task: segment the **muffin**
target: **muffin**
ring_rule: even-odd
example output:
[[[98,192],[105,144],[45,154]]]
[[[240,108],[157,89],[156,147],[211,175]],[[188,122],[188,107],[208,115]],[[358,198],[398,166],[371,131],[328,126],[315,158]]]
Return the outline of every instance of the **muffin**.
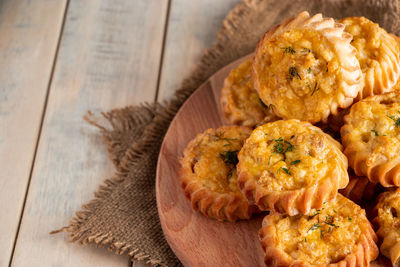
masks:
[[[344,109],[350,106],[363,87],[363,76],[356,55],[356,50],[350,43],[353,37],[344,31],[344,25],[336,22],[331,18],[323,18],[321,14],[310,17],[307,12],[302,12],[296,18],[287,20],[281,25],[267,32],[257,45],[253,61],[253,77],[255,86],[263,102],[268,106],[273,105],[275,114],[280,117],[287,119],[297,119],[314,123],[321,121],[326,124],[329,114],[337,115],[340,108]]]
[[[252,71],[252,62],[250,58],[242,63],[235,69],[230,72],[229,76],[225,79],[220,101],[224,116],[230,124],[253,127],[263,122],[268,122],[280,119],[274,114],[272,106],[268,106],[264,104],[254,87],[253,79],[251,75]]]
[[[342,142],[344,146],[344,153],[348,158],[350,167],[354,169],[355,174],[359,176],[367,176],[371,182],[381,184],[385,187],[396,186],[400,186],[400,96],[395,93],[388,93],[390,94],[380,95],[369,97],[353,105],[350,110],[350,113],[344,117],[345,124],[341,129]]]
[[[193,209],[202,213],[203,215],[223,221],[235,221],[239,219],[249,219],[257,209],[254,205],[250,205],[237,186],[237,174],[236,165],[238,160],[237,155],[247,137],[251,134],[251,128],[240,126],[226,126],[215,129],[209,129],[195,137],[184,150],[179,174],[182,187],[186,196],[191,202]]]
[[[313,210],[312,215],[299,215],[291,217],[277,213],[272,213],[264,218],[261,230],[259,232],[261,243],[265,253],[265,262],[267,266],[344,266],[369,266],[369,262],[373,261],[377,257],[379,252],[376,244],[377,238],[375,233],[370,223],[366,217],[364,210],[350,200],[338,194],[336,199],[325,203],[321,209]]]
[[[339,188],[343,188],[348,184],[347,159],[341,151],[341,145],[330,136],[309,123],[296,120],[280,120],[257,127],[246,141],[238,156],[239,162],[237,167],[239,175],[238,182],[239,188],[251,203],[255,203],[260,209],[283,213],[291,215],[302,214],[307,214],[313,209],[317,209],[322,207],[323,202],[334,199]]]
[[[397,40],[377,24],[363,17],[348,17],[339,21],[345,25],[345,31],[349,33],[353,36],[351,43],[356,49],[356,56],[360,64],[360,66],[364,76],[364,88],[360,92],[359,99],[374,95],[383,94],[392,91],[393,86],[397,83],[400,73],[400,48]]]

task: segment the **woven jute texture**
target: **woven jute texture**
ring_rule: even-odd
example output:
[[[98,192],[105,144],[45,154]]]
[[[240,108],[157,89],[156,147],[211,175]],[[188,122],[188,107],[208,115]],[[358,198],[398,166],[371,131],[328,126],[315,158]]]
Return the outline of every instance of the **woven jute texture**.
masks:
[[[399,35],[399,12],[397,0],[332,0],[326,1],[312,0],[304,1],[282,0],[270,1],[244,0],[230,11],[224,20],[215,43],[206,51],[192,75],[185,80],[169,102],[161,104],[144,104],[139,106],[113,110],[103,114],[103,118],[99,118],[88,112],[86,120],[99,128],[111,159],[117,170],[116,174],[104,182],[95,194],[95,198],[84,206],[71,220],[69,225],[53,232],[69,231],[70,240],[85,244],[93,244],[100,247],[106,247],[118,254],[128,254],[134,260],[143,261],[151,265],[174,266],[181,265],[169,247],[163,235],[158,218],[154,188],[157,159],[161,143],[171,121],[182,104],[203,82],[220,68],[237,59],[252,52],[258,40],[270,27],[306,9],[312,14],[320,12],[329,17],[340,18],[350,16],[364,16],[378,23],[388,31]]]

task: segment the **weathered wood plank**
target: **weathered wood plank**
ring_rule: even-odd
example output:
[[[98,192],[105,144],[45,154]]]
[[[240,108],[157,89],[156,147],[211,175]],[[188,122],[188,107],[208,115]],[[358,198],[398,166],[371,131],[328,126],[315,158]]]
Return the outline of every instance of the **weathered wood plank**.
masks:
[[[240,0],[193,0],[189,1],[185,0],[173,0],[171,4],[166,43],[164,51],[164,57],[158,95],[158,101],[169,99],[180,85],[183,79],[189,75],[193,70],[205,49],[209,47],[215,39],[215,36],[224,18],[227,14]]]
[[[23,0],[6,0],[0,2],[0,96],[0,167],[1,171],[0,188],[0,229],[2,229],[0,236],[0,266],[7,266],[11,255],[23,205],[38,136],[42,114],[47,92],[48,84],[50,78],[66,4],[65,0],[60,1],[42,0],[35,1]]]
[[[48,232],[66,224],[74,212],[93,197],[92,193],[104,179],[111,176],[114,171],[108,158],[96,129],[86,124],[82,119],[82,115],[89,109],[95,112],[145,101],[153,101],[155,97],[167,8],[167,0],[114,1],[110,0],[71,0],[69,7],[57,62],[50,91],[48,103],[26,205],[15,250],[13,262],[15,266],[127,266],[127,257],[114,256],[101,250],[81,247],[75,244],[69,244],[60,236],[49,236]]]

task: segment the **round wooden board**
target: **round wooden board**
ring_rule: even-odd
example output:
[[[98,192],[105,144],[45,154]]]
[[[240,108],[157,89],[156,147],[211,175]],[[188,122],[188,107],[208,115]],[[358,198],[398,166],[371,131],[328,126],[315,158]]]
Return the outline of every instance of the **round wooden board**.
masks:
[[[238,60],[223,68],[215,74],[201,86],[196,91],[183,105],[172,122],[165,137],[161,148],[157,166],[156,187],[157,206],[161,224],[164,234],[171,248],[185,266],[265,266],[263,260],[263,252],[258,239],[258,232],[265,212],[248,221],[241,221],[233,223],[219,221],[207,218],[199,213],[192,210],[190,203],[185,197],[178,178],[179,160],[186,145],[199,133],[209,128],[214,128],[227,124],[221,112],[219,103],[220,93],[224,80],[232,69],[236,67],[249,56]],[[374,262],[370,266],[392,266],[385,258],[381,257]]]

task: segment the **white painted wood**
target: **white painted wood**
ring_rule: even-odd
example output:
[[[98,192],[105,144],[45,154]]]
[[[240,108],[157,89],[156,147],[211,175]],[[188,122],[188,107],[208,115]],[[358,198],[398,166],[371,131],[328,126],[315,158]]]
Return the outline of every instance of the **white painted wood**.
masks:
[[[240,3],[240,0],[189,0],[172,0],[164,56],[158,98],[160,101],[168,99],[172,96],[176,89],[180,87],[182,80],[190,75],[199,60],[205,49],[209,47],[213,42],[223,20],[227,14],[236,4]]]
[[[0,168],[1,172],[0,185],[0,266],[7,266],[11,255],[22,209],[28,182],[37,139],[50,76],[66,3],[65,0],[54,1],[44,0],[31,1],[27,0],[5,0],[0,2],[0,118]]]
[[[93,193],[105,178],[110,177],[114,172],[97,130],[83,121],[82,116],[88,109],[97,112],[141,102],[154,100],[158,74],[167,9],[167,0],[137,0],[133,1],[121,0],[117,1],[107,0],[72,0],[69,6],[66,22],[51,88],[29,192],[14,255],[13,266],[127,266],[128,257],[115,256],[102,250],[67,243],[62,236],[49,236],[48,232],[67,224],[70,217],[86,202],[93,198]]]

